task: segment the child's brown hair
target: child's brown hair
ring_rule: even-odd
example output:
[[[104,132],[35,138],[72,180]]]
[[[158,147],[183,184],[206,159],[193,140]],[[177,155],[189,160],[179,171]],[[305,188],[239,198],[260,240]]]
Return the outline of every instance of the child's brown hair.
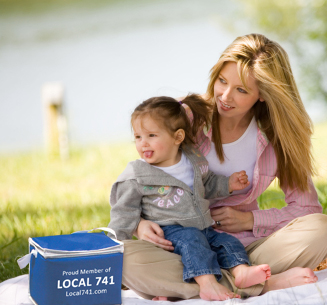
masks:
[[[172,135],[179,129],[183,129],[185,132],[185,138],[182,144],[195,144],[195,138],[197,133],[203,125],[208,125],[211,111],[212,111],[212,106],[199,95],[195,94],[190,94],[179,102],[171,97],[165,96],[153,97],[146,100],[136,107],[131,117],[131,122],[132,126],[136,118],[141,118],[147,115],[156,120],[160,124]],[[182,104],[186,104],[191,110],[193,114],[193,119],[190,119],[187,115],[186,111]]]

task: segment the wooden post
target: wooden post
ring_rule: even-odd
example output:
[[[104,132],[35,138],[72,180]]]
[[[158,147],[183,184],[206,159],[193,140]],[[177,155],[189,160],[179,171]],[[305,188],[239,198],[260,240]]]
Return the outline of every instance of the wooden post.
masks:
[[[67,160],[69,157],[69,150],[67,128],[67,121],[63,111],[64,101],[64,88],[62,83],[56,82],[49,83],[45,83],[42,88],[42,101],[44,109],[45,123],[45,127],[44,131],[45,139],[46,150],[49,155],[56,156],[60,155],[62,160]]]

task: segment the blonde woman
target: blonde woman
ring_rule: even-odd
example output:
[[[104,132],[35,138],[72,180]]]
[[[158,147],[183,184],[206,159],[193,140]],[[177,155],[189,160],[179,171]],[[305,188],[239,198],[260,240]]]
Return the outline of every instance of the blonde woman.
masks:
[[[205,98],[212,103],[212,117],[211,124],[200,129],[196,140],[198,148],[206,157],[209,163],[209,169],[215,173],[227,176],[242,169],[246,170],[251,184],[246,188],[229,197],[211,200],[211,214],[216,223],[215,229],[219,232],[226,232],[238,238],[244,244],[252,264],[270,264],[272,277],[266,282],[247,289],[237,290],[230,272],[224,270],[223,279],[219,282],[229,289],[245,296],[253,296],[262,294],[268,291],[296,286],[318,281],[312,270],[327,256],[327,216],[323,214],[311,177],[314,173],[314,169],[311,148],[312,123],[303,105],[296,86],[287,54],[280,45],[259,34],[251,34],[236,39],[223,53],[215,66],[211,70],[210,80]],[[168,297],[187,298],[199,297],[199,286],[195,283],[183,283],[182,278],[183,266],[179,255],[169,252],[173,249],[170,242],[165,240],[163,232],[157,224],[142,219],[135,233],[139,237],[139,241],[125,241],[123,283],[142,296],[149,299],[164,300]],[[279,209],[258,210],[257,198],[277,176],[285,195],[286,207]],[[185,106],[186,111],[192,121],[192,114],[189,108]]]

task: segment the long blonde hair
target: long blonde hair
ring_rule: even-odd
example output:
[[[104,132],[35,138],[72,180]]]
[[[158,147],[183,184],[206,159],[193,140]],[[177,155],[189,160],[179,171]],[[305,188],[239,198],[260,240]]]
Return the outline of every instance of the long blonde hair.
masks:
[[[281,186],[293,188],[297,187],[302,191],[308,190],[309,179],[315,172],[311,147],[311,138],[313,131],[313,124],[303,105],[291,69],[287,53],[279,44],[268,39],[264,35],[255,34],[238,37],[223,53],[217,63],[211,70],[210,79],[207,90],[207,95],[213,106],[213,118],[212,122],[213,132],[213,140],[216,146],[216,151],[221,163],[224,159],[219,127],[219,114],[214,99],[214,85],[223,67],[226,62],[237,62],[239,76],[244,87],[247,88],[246,80],[250,73],[255,79],[259,89],[260,97],[266,102],[257,102],[253,107],[254,114],[258,124],[273,146],[277,160],[277,173]]]

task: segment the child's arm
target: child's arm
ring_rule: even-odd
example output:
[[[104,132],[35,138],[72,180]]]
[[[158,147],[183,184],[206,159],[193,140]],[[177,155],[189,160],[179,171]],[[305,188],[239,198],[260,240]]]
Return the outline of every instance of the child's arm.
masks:
[[[119,240],[131,239],[138,225],[140,220],[141,210],[141,204],[142,196],[138,189],[137,183],[133,180],[125,180],[127,181],[115,183],[112,188],[110,198],[110,203],[111,207],[109,228],[113,229],[116,233]]]
[[[230,192],[229,191],[229,177],[228,177],[221,175],[217,175],[212,172],[211,173],[210,169],[203,180],[203,184],[205,188],[205,198],[208,199],[229,196]]]
[[[246,171],[242,171],[234,173],[229,177],[224,176],[215,174],[209,170],[207,175],[203,181],[205,189],[205,198],[208,199],[229,196],[233,191],[237,190],[241,190],[249,185],[249,181],[247,179]]]

